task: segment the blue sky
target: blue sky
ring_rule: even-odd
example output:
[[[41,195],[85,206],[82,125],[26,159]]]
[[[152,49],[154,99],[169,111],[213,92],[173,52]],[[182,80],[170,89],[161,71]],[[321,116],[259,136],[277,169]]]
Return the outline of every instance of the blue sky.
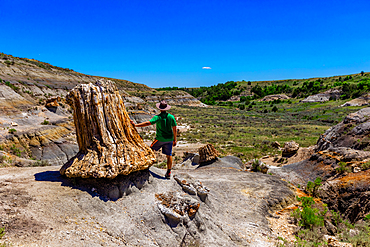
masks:
[[[51,0],[47,1],[33,0],[0,0],[0,52],[16,56],[36,59],[87,74],[118,78],[146,84],[151,87],[180,86],[191,87],[211,85],[232,80],[266,80],[296,78],[320,77],[370,71],[370,1],[340,1],[260,0],[229,1],[209,0],[164,1],[154,0],[108,0],[104,1],[86,0]],[[201,69],[208,66],[212,69]]]

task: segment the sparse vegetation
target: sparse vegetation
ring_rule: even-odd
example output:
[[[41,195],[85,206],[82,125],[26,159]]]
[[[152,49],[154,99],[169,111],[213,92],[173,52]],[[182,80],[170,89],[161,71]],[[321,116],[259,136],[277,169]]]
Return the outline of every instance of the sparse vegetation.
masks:
[[[8,130],[8,133],[14,134],[17,130],[13,128],[12,128]]]
[[[31,166],[35,167],[46,166],[50,166],[50,163],[48,161],[42,160],[38,160],[31,165]]]
[[[309,194],[313,196],[317,196],[317,194],[318,190],[321,185],[322,179],[319,177],[317,177],[314,181],[314,182],[309,181],[307,184],[306,189],[306,190]]]
[[[345,162],[340,162],[338,163],[339,167],[337,169],[336,167],[336,172],[340,174],[342,174],[346,172],[348,173],[352,171],[351,170],[348,166],[347,168],[347,163]]]
[[[237,109],[233,105],[217,106],[206,108],[183,106],[173,106],[170,112],[176,116],[181,117],[179,124],[187,124],[191,127],[189,131],[184,132],[179,139],[192,143],[200,142],[205,143],[212,143],[220,151],[222,155],[233,155],[241,153],[240,159],[249,160],[266,155],[270,155],[281,154],[278,149],[272,148],[271,143],[276,141],[283,143],[292,140],[300,144],[301,147],[307,147],[316,144],[318,137],[334,124],[339,123],[346,116],[351,113],[356,111],[364,107],[339,107],[343,104],[344,100],[331,101],[323,103],[303,103],[293,99],[288,101],[282,101],[278,104],[273,105],[279,110],[275,112],[271,111],[264,113],[264,109],[272,103],[268,102],[263,102],[252,100],[245,110]]]
[[[0,229],[0,239],[2,239],[5,234],[5,228],[3,227],[1,228]]]
[[[14,61],[8,60],[4,61],[4,62],[7,66],[14,65]]]
[[[165,162],[160,162],[162,163],[158,163],[154,164],[155,167],[163,169],[167,168],[167,163]]]
[[[44,125],[48,125],[49,123],[49,121],[45,120],[40,124]]]
[[[8,81],[3,82],[6,83],[4,84],[11,88],[15,91],[18,92],[19,91],[19,87],[16,86],[12,84]]]
[[[22,151],[18,148],[14,145],[16,144],[13,144],[10,148],[11,150],[16,156],[21,157],[21,155]]]
[[[370,161],[366,162],[361,165],[361,169],[363,170],[367,170],[370,169]]]

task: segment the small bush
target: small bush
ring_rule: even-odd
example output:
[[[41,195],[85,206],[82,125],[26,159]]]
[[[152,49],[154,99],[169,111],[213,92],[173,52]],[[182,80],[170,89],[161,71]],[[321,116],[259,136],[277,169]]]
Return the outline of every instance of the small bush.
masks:
[[[13,128],[12,128],[8,130],[8,133],[14,134],[17,130]]]
[[[44,125],[48,125],[49,123],[49,121],[45,120],[40,124]]]
[[[21,153],[23,152],[19,149],[13,144],[14,145],[10,148],[13,152],[13,153],[19,157],[21,157]]]
[[[31,166],[35,167],[46,166],[50,166],[50,163],[48,161],[42,160],[38,160],[31,165]]]
[[[302,198],[297,198],[297,200],[302,202],[302,209],[297,208],[297,209],[293,211],[293,217],[298,220],[298,224],[304,228],[307,229],[311,229],[311,230],[315,227],[319,227],[324,225],[324,216],[327,212],[327,208],[325,204],[324,203],[324,208],[321,212],[318,208],[314,208],[313,206],[315,203],[312,197],[300,197]]]
[[[252,163],[252,171],[260,172],[261,171],[260,164],[259,165],[260,161],[258,159],[254,159]]]
[[[314,182],[309,181],[307,184],[306,189],[306,190],[309,194],[313,196],[317,196],[317,194],[318,190],[321,185],[322,179],[319,177],[317,177]]]
[[[340,167],[336,168],[336,172],[340,174],[344,174],[342,173],[349,172],[347,173],[351,172],[351,169],[347,167],[347,163],[345,162],[339,162],[338,166],[339,164],[339,166]]]
[[[370,161],[365,163],[364,162],[361,166],[361,169],[364,170],[368,170],[370,167]]]
[[[166,162],[162,162],[160,163],[158,165],[158,163],[154,165],[155,167],[163,169],[167,168],[167,163]]]
[[[14,65],[14,61],[6,60],[4,63],[8,66],[13,65]]]
[[[16,86],[12,84],[8,81],[5,81],[5,85],[6,85],[11,88],[15,91],[18,92],[19,91],[19,87]]]
[[[3,228],[0,228],[0,239],[2,239],[5,234],[5,228],[1,227]]]

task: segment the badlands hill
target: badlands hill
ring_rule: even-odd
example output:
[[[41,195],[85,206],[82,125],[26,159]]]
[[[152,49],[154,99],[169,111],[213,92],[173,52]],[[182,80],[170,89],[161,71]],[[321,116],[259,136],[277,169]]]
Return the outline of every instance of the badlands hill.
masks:
[[[32,59],[14,57],[1,53],[0,58],[0,152],[9,155],[6,162],[13,165],[24,166],[46,164],[61,165],[76,154],[78,150],[76,140],[71,108],[65,103],[65,97],[69,90],[80,84],[94,83],[102,77],[86,75],[72,70],[58,67]],[[165,95],[145,85],[131,82],[126,80],[110,79],[114,81],[125,102],[126,107],[132,119],[138,122],[146,121],[152,117],[156,112],[150,103],[157,102],[161,99],[166,99],[169,104],[189,105],[198,106],[203,104],[186,92],[176,92]],[[149,130],[154,128],[147,127],[143,130]]]

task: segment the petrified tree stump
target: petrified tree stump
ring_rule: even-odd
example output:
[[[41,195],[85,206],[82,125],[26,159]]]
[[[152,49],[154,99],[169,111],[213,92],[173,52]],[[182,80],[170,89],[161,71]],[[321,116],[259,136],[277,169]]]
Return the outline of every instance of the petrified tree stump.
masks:
[[[284,143],[284,147],[282,151],[282,157],[290,157],[297,153],[299,148],[299,144],[294,141],[291,141]]]
[[[212,144],[206,144],[208,145],[199,148],[199,156],[200,156],[199,160],[199,164],[201,164],[206,163],[211,161],[216,160],[219,154],[217,150],[216,150]]]
[[[155,155],[148,145],[145,144],[135,128],[133,127],[121,97],[114,83],[108,80],[99,80],[95,85],[91,84],[82,84],[77,86],[69,92],[66,98],[67,102],[73,109],[73,113],[79,151],[77,155],[70,160],[61,168],[60,173],[69,177],[96,178],[114,178],[118,175],[126,175],[132,172],[149,168],[154,163]]]

